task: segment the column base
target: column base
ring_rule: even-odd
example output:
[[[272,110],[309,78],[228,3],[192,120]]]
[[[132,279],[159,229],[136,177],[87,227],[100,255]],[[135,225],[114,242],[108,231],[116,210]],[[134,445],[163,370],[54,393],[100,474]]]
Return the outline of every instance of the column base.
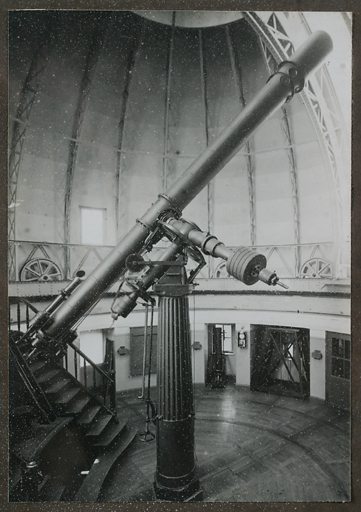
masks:
[[[179,502],[188,502],[203,501],[203,491],[200,487],[199,479],[194,480],[185,486],[180,488],[173,488],[165,487],[161,485],[155,481],[154,486],[155,495],[158,500],[166,501]]]

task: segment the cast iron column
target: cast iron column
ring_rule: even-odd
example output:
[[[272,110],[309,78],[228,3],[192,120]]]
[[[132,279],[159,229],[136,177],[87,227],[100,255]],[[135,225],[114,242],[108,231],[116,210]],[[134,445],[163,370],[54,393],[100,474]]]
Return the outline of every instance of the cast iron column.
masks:
[[[189,316],[188,294],[192,291],[193,285],[186,284],[184,265],[171,269],[154,288],[159,297],[158,318],[158,355],[157,386],[158,390],[157,405],[157,465],[154,485],[156,497],[161,500],[172,501],[197,501],[202,500],[203,492],[200,488],[199,481],[196,477],[196,469],[194,439],[194,417]]]

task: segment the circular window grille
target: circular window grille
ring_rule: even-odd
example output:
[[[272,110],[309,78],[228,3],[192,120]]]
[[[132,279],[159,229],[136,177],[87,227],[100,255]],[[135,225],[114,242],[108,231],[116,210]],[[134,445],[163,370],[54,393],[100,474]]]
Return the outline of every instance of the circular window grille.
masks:
[[[227,271],[226,266],[226,262],[223,261],[218,265],[214,271],[213,278],[226,278],[230,277]]]
[[[305,278],[328,278],[332,277],[332,270],[330,262],[322,258],[312,258],[305,262],[301,269],[300,277]]]
[[[25,263],[20,272],[20,281],[27,282],[39,282],[58,281],[62,280],[62,272],[60,268],[53,262],[51,260],[45,259],[36,258],[28,261]]]

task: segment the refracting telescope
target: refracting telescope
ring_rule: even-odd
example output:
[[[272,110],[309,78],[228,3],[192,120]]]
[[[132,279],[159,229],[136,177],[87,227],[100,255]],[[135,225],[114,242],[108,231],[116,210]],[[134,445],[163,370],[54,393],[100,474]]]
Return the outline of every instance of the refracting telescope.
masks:
[[[248,285],[254,284],[259,280],[269,285],[279,285],[287,289],[286,285],[280,282],[275,272],[270,272],[266,267],[266,257],[247,247],[242,246],[236,249],[229,249],[213,235],[202,231],[194,223],[181,219],[171,217],[164,221],[159,221],[160,228],[171,244],[163,253],[160,259],[155,261],[145,261],[140,254],[130,254],[126,260],[126,265],[131,274],[131,276],[123,280],[120,288],[111,308],[112,317],[116,320],[118,316],[127,317],[136,305],[139,297],[149,301],[149,296],[146,291],[150,286],[155,284],[172,265],[180,265],[175,261],[182,252],[199,264],[190,273],[186,283],[191,284],[200,271],[206,264],[202,254],[226,260],[226,267],[228,274]],[[138,272],[137,277],[130,277]]]
[[[111,309],[113,319],[127,316],[136,306],[138,299],[155,304],[147,289],[154,285],[154,291],[158,296],[157,409],[156,417],[157,461],[154,487],[157,498],[169,501],[194,501],[203,498],[197,475],[194,447],[194,422],[188,294],[192,291],[194,279],[205,264],[203,254],[224,259],[229,274],[247,285],[252,285],[259,280],[269,285],[283,285],[275,273],[266,269],[266,257],[247,247],[228,248],[212,234],[204,232],[193,223],[182,219],[182,211],[216,175],[239,150],[269,116],[302,90],[308,74],[317,68],[332,48],[332,41],[324,31],[315,32],[295,53],[289,61],[282,62],[264,86],[241,112],[168,190],[157,199],[129,232],[89,276],[83,280],[79,274],[43,312],[37,314],[23,338],[34,347],[29,356],[36,351],[38,345],[52,347],[61,354],[76,336],[76,327],[90,312],[103,295],[118,279],[123,278]],[[157,261],[144,258],[166,236],[168,244]],[[187,276],[184,266],[188,256],[198,264]],[[177,277],[178,281],[170,278],[170,274]],[[168,271],[174,265],[174,272]]]
[[[160,194],[157,199],[128,233],[88,277],[83,280],[79,277],[43,312],[36,317],[24,337],[65,344],[76,336],[75,328],[89,313],[105,292],[124,275],[128,267],[141,269],[141,259],[165,236],[171,241],[170,246],[165,249],[158,264],[144,264],[138,277],[125,283],[126,294],[116,298],[112,308],[112,317],[127,316],[135,305],[137,298],[145,295],[148,288],[162,276],[177,258],[182,248],[202,266],[201,252],[226,259],[228,273],[248,285],[260,280],[270,285],[281,284],[276,275],[267,270],[265,257],[248,248],[244,247],[232,251],[193,224],[181,219],[182,211],[233,157],[268,117],[303,89],[306,77],[319,66],[332,48],[332,40],[326,32],[319,31],[312,34],[306,42],[292,55],[291,60],[282,62],[264,86],[237,116],[169,189],[166,194]]]

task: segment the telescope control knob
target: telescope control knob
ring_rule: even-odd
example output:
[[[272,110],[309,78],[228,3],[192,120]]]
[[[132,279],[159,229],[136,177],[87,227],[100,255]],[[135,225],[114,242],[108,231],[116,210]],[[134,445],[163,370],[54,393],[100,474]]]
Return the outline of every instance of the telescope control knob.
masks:
[[[142,262],[144,265],[144,260],[140,255],[136,254],[130,254],[126,259],[125,263],[128,270],[132,272],[136,272],[140,271],[143,267]]]

